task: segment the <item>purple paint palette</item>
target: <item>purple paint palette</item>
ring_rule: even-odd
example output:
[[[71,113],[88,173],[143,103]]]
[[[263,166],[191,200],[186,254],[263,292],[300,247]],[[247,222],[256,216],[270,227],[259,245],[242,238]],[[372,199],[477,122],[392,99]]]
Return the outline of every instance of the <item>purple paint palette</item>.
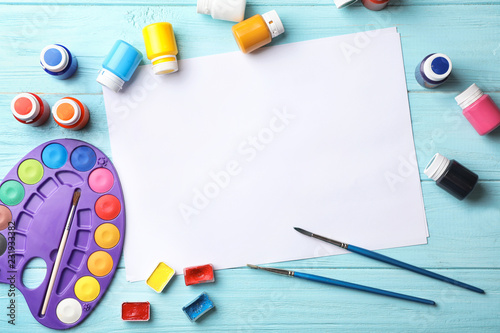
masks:
[[[6,176],[0,186],[0,282],[14,285],[24,296],[33,316],[43,325],[55,329],[65,329],[73,327],[83,321],[97,305],[111,283],[122,252],[125,228],[125,211],[123,195],[117,173],[107,156],[95,147],[82,141],[69,139],[60,139],[47,142],[37,147],[21,159]],[[72,204],[73,196],[76,190],[80,190],[80,198],[77,204],[57,272],[44,316],[42,309],[49,288],[49,283]],[[30,261],[40,257],[47,265],[46,275],[40,285],[32,289],[23,284],[23,272]]]

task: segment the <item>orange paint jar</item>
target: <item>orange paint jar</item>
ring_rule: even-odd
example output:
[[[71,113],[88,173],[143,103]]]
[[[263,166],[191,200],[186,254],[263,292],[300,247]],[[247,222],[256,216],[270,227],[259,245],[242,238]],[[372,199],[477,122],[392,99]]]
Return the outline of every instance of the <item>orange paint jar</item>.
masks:
[[[58,125],[64,128],[74,130],[79,130],[86,126],[90,118],[90,114],[88,108],[82,103],[78,100],[74,98],[70,97],[65,97],[56,102],[52,109],[52,114],[55,121]]]
[[[270,43],[272,39],[284,33],[284,27],[276,11],[273,10],[262,15],[258,14],[233,26],[232,31],[235,39],[240,49],[244,53],[249,53],[261,47]]]

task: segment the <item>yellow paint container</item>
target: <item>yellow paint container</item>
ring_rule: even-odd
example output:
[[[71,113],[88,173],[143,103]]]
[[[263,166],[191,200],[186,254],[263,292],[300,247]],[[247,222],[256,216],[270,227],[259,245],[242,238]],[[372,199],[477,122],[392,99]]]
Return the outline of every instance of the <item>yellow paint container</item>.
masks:
[[[153,66],[153,70],[155,74],[159,75],[172,73],[177,71],[178,69],[177,57],[178,51],[173,29],[171,24],[167,22],[159,22],[144,27],[142,31],[146,48],[147,56],[151,61]]]
[[[165,287],[174,275],[175,274],[175,270],[164,263],[160,262],[148,279],[146,281],[147,285],[149,286],[158,293],[161,293]]]

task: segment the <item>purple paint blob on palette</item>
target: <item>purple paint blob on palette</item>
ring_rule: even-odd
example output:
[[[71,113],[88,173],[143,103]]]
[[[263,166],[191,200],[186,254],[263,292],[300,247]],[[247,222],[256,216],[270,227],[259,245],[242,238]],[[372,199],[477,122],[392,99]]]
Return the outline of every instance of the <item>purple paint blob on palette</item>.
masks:
[[[125,228],[125,210],[122,190],[117,173],[107,156],[95,147],[82,141],[70,139],[60,139],[47,142],[37,147],[21,159],[6,176],[0,186],[0,282],[15,285],[23,294],[33,316],[43,325],[55,329],[67,329],[81,323],[95,308],[111,283],[122,252]],[[80,197],[76,207],[55,279],[44,316],[42,309],[52,272],[71,208],[73,196],[76,190],[80,190]],[[47,267],[46,275],[40,285],[32,290],[23,284],[23,271],[33,258],[43,258]]]

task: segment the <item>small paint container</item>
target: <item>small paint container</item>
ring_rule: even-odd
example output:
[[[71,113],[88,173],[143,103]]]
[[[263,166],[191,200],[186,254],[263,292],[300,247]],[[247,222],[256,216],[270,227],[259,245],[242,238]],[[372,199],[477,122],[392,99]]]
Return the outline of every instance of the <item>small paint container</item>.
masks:
[[[483,91],[475,84],[473,84],[459,95],[455,99],[457,103],[463,110],[463,114],[478,133],[478,134],[483,135],[488,134],[496,128],[500,126],[500,109],[491,98],[489,95],[483,93]]]
[[[60,126],[67,129],[74,130],[79,130],[85,127],[89,121],[90,115],[88,108],[82,103],[78,100],[74,98],[70,97],[64,97],[55,103],[52,109],[52,115],[56,123]]]
[[[202,14],[211,15],[213,19],[226,20],[226,21],[241,22],[244,18],[245,9],[246,5],[246,0],[197,0],[197,13]]]
[[[122,305],[122,320],[127,321],[149,321],[150,317],[150,302],[123,302]]]
[[[389,1],[390,0],[362,0],[363,5],[367,8],[374,11],[378,11],[383,9],[388,5]]]
[[[175,274],[175,270],[164,263],[160,262],[155,269],[148,279],[146,280],[146,284],[158,293],[161,293],[165,287]]]
[[[151,60],[153,72],[158,75],[167,74],[175,72],[178,70],[178,64],[176,55],[178,54],[177,46],[173,29],[171,24],[167,22],[161,22],[159,23],[155,23],[144,27],[142,31],[146,47],[147,57]]]
[[[31,93],[22,93],[15,96],[11,103],[11,110],[14,117],[21,123],[30,125],[35,127],[41,125],[47,121],[50,116],[50,107],[48,103],[44,100],[35,94]]]
[[[215,282],[214,271],[212,263],[207,265],[188,267],[183,270],[185,281],[186,286],[197,284],[207,283],[211,283]]]
[[[422,87],[429,88],[435,88],[444,83],[448,78],[451,73],[452,69],[452,63],[449,57],[444,54],[440,53],[436,53],[426,56],[417,66],[415,70],[415,77],[417,81]]]
[[[285,29],[276,11],[274,10],[261,15],[258,14],[237,24],[232,27],[232,31],[235,39],[240,49],[244,53],[249,53],[261,47],[270,43],[272,39],[284,33]]]
[[[471,193],[478,181],[478,175],[463,166],[454,160],[450,160],[437,152],[425,168],[424,173],[430,178],[435,181],[437,185],[460,200],[462,200]]]
[[[358,1],[356,0],[334,0],[334,2],[336,6],[338,9],[343,8],[349,6],[354,3]]]
[[[41,52],[40,57],[40,63],[45,72],[57,79],[63,80],[71,77],[76,71],[78,67],[77,59],[65,46],[58,44],[47,45]]]
[[[129,81],[142,59],[142,53],[128,43],[122,40],[117,40],[104,60],[102,67],[98,75],[97,80],[100,84],[116,92],[121,90],[125,82]]]
[[[190,321],[195,322],[211,310],[215,308],[214,304],[209,298],[206,292],[204,292],[188,304],[182,308],[183,311],[189,319]]]

